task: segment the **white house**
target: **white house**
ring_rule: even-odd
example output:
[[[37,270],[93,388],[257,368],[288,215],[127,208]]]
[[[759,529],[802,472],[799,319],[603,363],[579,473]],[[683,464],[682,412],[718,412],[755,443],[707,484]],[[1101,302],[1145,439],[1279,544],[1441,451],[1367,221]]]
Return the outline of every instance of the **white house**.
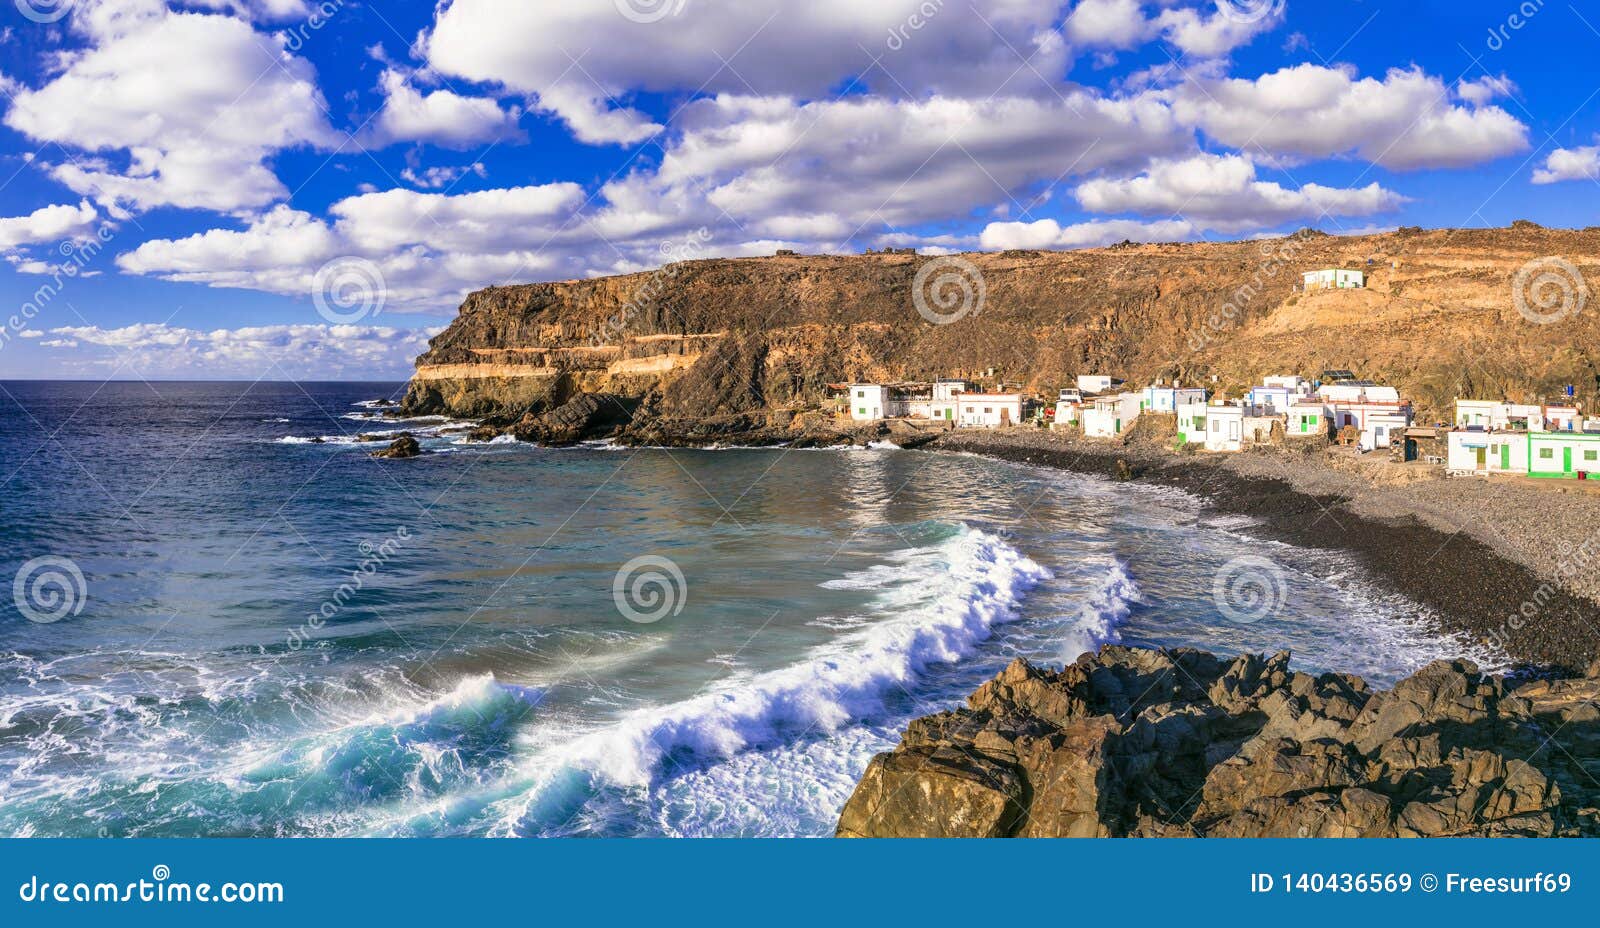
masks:
[[[952,423],[958,418],[958,397],[967,390],[968,385],[964,380],[950,379],[935,380],[932,386],[929,408],[929,418]]]
[[[1527,474],[1529,470],[1529,434],[1522,432],[1476,430],[1466,431],[1456,430],[1448,434],[1447,469],[1450,473],[1492,474],[1497,473]]]
[[[1303,286],[1305,290],[1359,288],[1365,287],[1365,276],[1363,271],[1343,269],[1321,269],[1303,273]]]
[[[1523,430],[1533,432],[1560,431],[1580,431],[1581,413],[1579,407],[1571,405],[1555,405],[1521,404],[1486,400],[1458,399],[1455,404],[1455,422],[1457,427],[1502,430]]]
[[[1303,396],[1289,386],[1263,385],[1250,388],[1246,398],[1247,404],[1268,411],[1273,415],[1286,415],[1291,405]]]
[[[1243,450],[1243,423],[1245,410],[1241,406],[1223,405],[1213,405],[1206,408],[1205,446],[1207,450],[1233,452]]]
[[[1282,387],[1287,388],[1296,395],[1307,396],[1312,392],[1312,385],[1308,380],[1298,375],[1275,375],[1263,377],[1262,385],[1269,387]]]
[[[1188,388],[1160,386],[1150,386],[1144,391],[1142,402],[1142,410],[1165,413],[1175,413],[1179,406],[1197,402],[1204,403],[1209,395],[1203,388]]]
[[[1397,428],[1402,429],[1411,423],[1413,412],[1409,403],[1401,401],[1379,401],[1361,402],[1331,401],[1326,403],[1331,420],[1331,427],[1335,432],[1347,426],[1353,426],[1360,432],[1359,445],[1363,450],[1389,447],[1391,433]]]
[[[957,426],[964,428],[992,428],[1017,425],[1023,423],[1024,397],[1021,393],[961,393],[957,398]]]
[[[1578,431],[1581,418],[1580,410],[1577,406],[1561,405],[1546,405],[1543,410],[1545,428],[1550,431]]]
[[[1333,383],[1325,383],[1319,386],[1316,392],[1321,399],[1332,402],[1363,403],[1393,403],[1401,401],[1398,390],[1393,387],[1377,385],[1371,381],[1345,381]]]
[[[885,385],[877,384],[858,383],[849,385],[851,419],[855,421],[870,421],[898,416],[904,414],[897,401],[893,400],[890,388]]]
[[[1177,435],[1179,442],[1186,444],[1204,444],[1207,432],[1207,403],[1203,401],[1181,404],[1176,411],[1177,421]]]
[[[1063,399],[1057,402],[1053,419],[1053,426],[1066,426],[1078,423],[1081,417],[1083,406],[1081,401]]]
[[[1496,401],[1485,400],[1457,399],[1455,403],[1455,425],[1459,428],[1480,428],[1486,430],[1492,428],[1504,428],[1505,416],[1504,404]]]
[[[1411,410],[1409,406],[1401,406],[1393,409],[1374,410],[1368,413],[1363,422],[1360,446],[1363,450],[1372,450],[1376,448],[1386,448],[1390,446],[1392,437],[1402,432],[1411,422]]]
[[[1327,436],[1330,428],[1332,412],[1326,404],[1316,400],[1302,399],[1289,406],[1286,415],[1286,429],[1288,437],[1303,436]]]
[[[1138,417],[1143,397],[1141,393],[1125,393],[1096,399],[1082,410],[1082,416],[1084,435],[1090,437],[1112,437],[1121,433]]]
[[[1600,475],[1600,435],[1566,431],[1551,431],[1542,433],[1529,433],[1523,437],[1528,449],[1528,475],[1534,477],[1574,478]]]
[[[1109,390],[1118,385],[1123,384],[1122,380],[1106,375],[1085,375],[1079,374],[1076,380],[1078,389],[1082,395],[1100,394]]]

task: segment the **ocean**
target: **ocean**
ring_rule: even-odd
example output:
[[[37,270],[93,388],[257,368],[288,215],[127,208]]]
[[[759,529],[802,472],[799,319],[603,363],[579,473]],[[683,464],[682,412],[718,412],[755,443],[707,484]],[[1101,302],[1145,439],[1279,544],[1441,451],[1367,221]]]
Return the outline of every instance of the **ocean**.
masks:
[[[1211,516],[1186,494],[957,454],[880,447],[860,450],[540,448],[509,442],[465,444],[461,422],[384,420],[378,401],[400,396],[403,384],[0,383],[0,588],[0,744],[0,835],[827,836],[864,765],[917,716],[950,708],[1015,657],[1057,666],[1102,643],[1202,647],[1221,652],[1293,650],[1299,669],[1349,671],[1388,684],[1434,658],[1474,653],[1467,643],[1433,632],[1425,608],[1377,588],[1350,557],[1263,541],[1246,518]],[[413,429],[428,453],[412,460],[372,460],[358,434]]]

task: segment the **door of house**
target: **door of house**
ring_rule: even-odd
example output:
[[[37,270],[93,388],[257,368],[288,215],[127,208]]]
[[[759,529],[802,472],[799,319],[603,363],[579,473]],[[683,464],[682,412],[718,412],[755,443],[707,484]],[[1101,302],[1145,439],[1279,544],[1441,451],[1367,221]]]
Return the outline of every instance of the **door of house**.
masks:
[[[1572,447],[1565,447],[1563,450],[1563,472],[1569,474],[1573,472],[1572,455]]]
[[[1002,408],[1000,414],[1000,421],[1002,426],[1007,426],[1013,423],[1012,421],[1009,408]]]
[[[1482,447],[1476,449],[1476,465],[1478,469],[1486,469],[1486,459],[1487,449]]]
[[[1501,445],[1500,452],[1500,466],[1502,470],[1510,470],[1510,445],[1507,443]]]

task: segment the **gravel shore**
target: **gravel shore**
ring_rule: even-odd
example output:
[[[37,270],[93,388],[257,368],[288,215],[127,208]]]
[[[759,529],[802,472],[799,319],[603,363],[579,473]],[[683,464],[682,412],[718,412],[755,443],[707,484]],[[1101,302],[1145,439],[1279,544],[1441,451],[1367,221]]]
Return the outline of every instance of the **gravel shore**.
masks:
[[[1577,673],[1600,656],[1600,492],[1558,482],[1443,477],[1433,468],[1395,464],[1345,449],[1312,452],[1260,451],[1237,454],[1179,454],[1153,443],[1088,440],[1036,429],[950,432],[932,443],[931,449],[977,453],[1007,460],[1168,485],[1196,494],[1217,511],[1254,516],[1264,535],[1296,545],[1353,551],[1385,585],[1433,608],[1450,631],[1462,631],[1505,653],[1515,663]]]

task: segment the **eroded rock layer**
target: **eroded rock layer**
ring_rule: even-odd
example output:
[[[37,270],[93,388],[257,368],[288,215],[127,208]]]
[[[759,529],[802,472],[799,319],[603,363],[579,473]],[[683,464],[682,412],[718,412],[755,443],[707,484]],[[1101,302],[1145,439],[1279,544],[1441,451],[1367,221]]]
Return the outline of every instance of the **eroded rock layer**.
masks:
[[[1016,661],[970,696],[967,707],[915,720],[896,749],[874,757],[841,815],[837,834],[848,837],[1007,837],[1203,836],[1328,837],[1600,835],[1600,679],[1536,681],[1513,688],[1464,661],[1435,662],[1383,692],[1350,675],[1293,672],[1287,652],[1226,660],[1189,648],[1167,651],[1107,646],[1056,673]]]

